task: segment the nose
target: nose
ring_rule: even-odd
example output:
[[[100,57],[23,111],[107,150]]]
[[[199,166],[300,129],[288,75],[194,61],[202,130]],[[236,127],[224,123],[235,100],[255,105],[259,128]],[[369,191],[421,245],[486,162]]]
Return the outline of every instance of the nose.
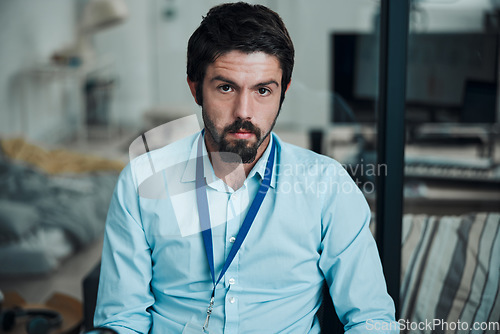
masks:
[[[253,104],[250,92],[242,91],[241,93],[237,95],[234,107],[234,112],[233,110],[234,117],[239,118],[243,120],[249,120],[252,118],[253,114]]]

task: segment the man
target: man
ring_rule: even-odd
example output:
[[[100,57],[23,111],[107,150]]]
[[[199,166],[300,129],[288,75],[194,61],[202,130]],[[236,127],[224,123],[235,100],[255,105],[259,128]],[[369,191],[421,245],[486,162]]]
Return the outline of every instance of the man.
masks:
[[[133,160],[120,176],[108,215],[103,252],[98,302],[95,319],[96,325],[111,328],[121,333],[318,333],[320,329],[316,313],[321,303],[321,289],[326,279],[337,312],[348,333],[387,332],[388,325],[394,325],[394,305],[387,293],[376,245],[368,228],[370,212],[365,200],[348,175],[334,160],[285,143],[271,132],[290,84],[294,58],[293,44],[283,23],[276,13],[263,6],[238,3],[213,7],[189,40],[187,65],[188,85],[196,102],[202,107],[204,130]],[[146,196],[141,186],[146,183],[162,189],[159,196]],[[149,163],[160,177],[150,182],[142,167]]]

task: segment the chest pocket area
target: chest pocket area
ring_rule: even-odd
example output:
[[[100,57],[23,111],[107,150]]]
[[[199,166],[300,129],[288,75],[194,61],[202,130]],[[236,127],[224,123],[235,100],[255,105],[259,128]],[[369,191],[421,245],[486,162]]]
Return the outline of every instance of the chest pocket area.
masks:
[[[196,290],[196,282],[211,282],[210,273],[208,266],[201,232],[184,236],[181,233],[177,219],[172,208],[172,203],[167,199],[145,199],[141,198],[141,216],[145,233],[150,246],[153,265],[153,284],[156,289],[163,290],[171,288],[191,286]]]
[[[153,253],[153,269],[155,284],[160,284],[156,288],[165,289],[180,287],[184,289],[187,287],[192,291],[202,291],[211,287],[211,283],[210,270],[208,265],[201,233],[188,236],[163,236],[164,240],[156,240],[156,246]]]

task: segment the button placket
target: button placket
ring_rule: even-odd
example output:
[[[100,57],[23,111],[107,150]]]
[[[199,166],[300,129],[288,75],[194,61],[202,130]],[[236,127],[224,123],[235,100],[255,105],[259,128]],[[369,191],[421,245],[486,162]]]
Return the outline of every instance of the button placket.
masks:
[[[236,333],[237,331],[239,320],[239,316],[238,297],[234,296],[234,291],[233,293],[230,288],[225,299],[225,317],[224,332]]]
[[[234,244],[238,232],[241,224],[241,215],[238,215],[230,220],[230,215],[229,210],[227,212],[226,237],[225,248],[225,257],[227,258],[231,249]],[[232,286],[236,282],[235,275],[235,269],[239,264],[239,251],[235,256],[232,263],[226,272],[223,281],[226,287]],[[232,193],[229,198],[228,204],[228,210],[231,206],[235,212],[240,212],[241,204],[237,196],[234,195],[237,193]]]

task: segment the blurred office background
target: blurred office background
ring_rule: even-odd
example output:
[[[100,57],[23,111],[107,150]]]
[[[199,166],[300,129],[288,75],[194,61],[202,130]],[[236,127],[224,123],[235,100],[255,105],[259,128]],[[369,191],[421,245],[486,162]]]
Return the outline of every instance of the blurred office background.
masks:
[[[200,114],[186,83],[186,42],[210,7],[222,1],[208,0],[125,0],[121,1],[63,0],[0,0],[0,133],[2,170],[0,176],[0,232],[0,291],[17,291],[27,301],[41,302],[58,290],[82,301],[82,280],[99,261],[105,213],[119,171],[129,160],[129,145],[143,133],[181,117]],[[492,0],[409,0],[406,92],[405,125],[406,136],[403,198],[400,315],[409,318],[442,317],[446,319],[465,318],[469,321],[500,318],[499,286],[500,240],[499,223],[500,199],[500,142],[499,63],[500,1]],[[330,156],[343,163],[365,194],[376,218],[376,178],[379,173],[391,174],[393,166],[377,165],[377,137],[381,0],[266,0],[248,2],[265,4],[280,14],[289,30],[296,49],[296,62],[291,85],[276,125],[275,132],[285,140]],[[420,286],[435,286],[426,294],[420,294]],[[438,273],[433,265],[443,268]]]

